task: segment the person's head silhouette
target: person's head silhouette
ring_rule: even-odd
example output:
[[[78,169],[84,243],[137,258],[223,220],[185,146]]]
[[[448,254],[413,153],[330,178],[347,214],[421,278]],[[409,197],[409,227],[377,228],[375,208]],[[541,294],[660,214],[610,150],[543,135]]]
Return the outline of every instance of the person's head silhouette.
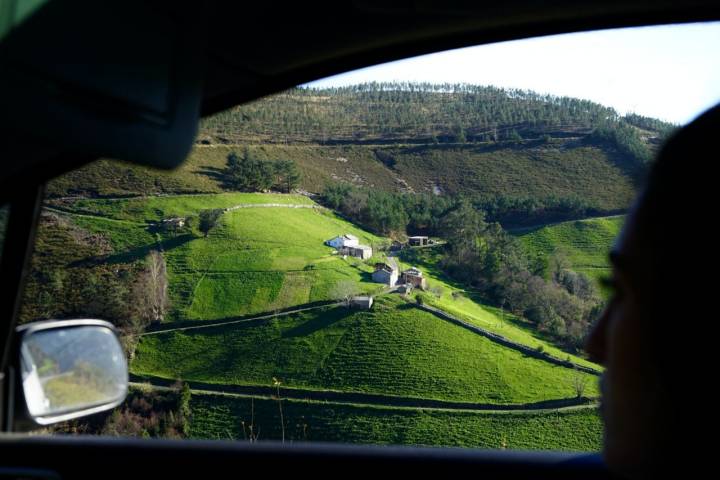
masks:
[[[712,190],[713,178],[709,164],[718,158],[713,152],[719,139],[720,107],[716,107],[673,136],[662,149],[652,169],[645,187],[632,208],[611,255],[614,294],[607,308],[588,337],[586,349],[591,358],[607,367],[602,380],[602,414],[605,426],[603,455],[611,470],[627,474],[643,474],[680,465],[699,453],[695,449],[706,440],[694,436],[698,429],[699,411],[708,407],[701,399],[712,379],[710,365],[705,360],[712,346],[715,315],[712,310],[714,282],[697,274],[698,266],[714,276],[712,254],[718,248],[710,243],[714,224]],[[708,423],[714,414],[708,413]]]

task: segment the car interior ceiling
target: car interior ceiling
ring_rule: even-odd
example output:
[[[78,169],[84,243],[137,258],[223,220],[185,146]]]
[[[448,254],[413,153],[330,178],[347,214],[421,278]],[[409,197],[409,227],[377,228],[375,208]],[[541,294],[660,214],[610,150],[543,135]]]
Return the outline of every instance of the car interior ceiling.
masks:
[[[715,20],[720,19],[720,3],[708,0],[609,1],[595,0],[586,2],[517,0],[510,2],[443,2],[441,6],[427,1],[404,2],[398,7],[375,1],[334,2],[321,6],[303,4],[237,3],[212,2],[186,9],[175,2],[111,2],[128,13],[115,27],[132,31],[134,22],[145,14],[170,20],[170,29],[187,52],[168,47],[156,50],[157,55],[176,55],[174,59],[144,55],[136,63],[132,51],[122,53],[117,38],[102,37],[86,46],[94,58],[139,70],[156,60],[169,68],[159,73],[161,81],[175,82],[185,107],[179,110],[169,101],[156,107],[148,103],[163,92],[137,84],[138,96],[125,96],[127,76],[105,77],[97,84],[88,79],[75,83],[84,71],[80,63],[57,64],[55,70],[37,70],[23,55],[44,51],[49,41],[55,52],[77,45],[87,32],[86,12],[93,12],[111,22],[118,16],[106,1],[101,7],[89,1],[52,2],[0,45],[0,62],[35,78],[37,82],[12,99],[3,93],[0,109],[15,112],[28,103],[37,108],[46,102],[55,108],[16,117],[3,114],[0,124],[7,134],[0,151],[4,163],[0,178],[0,201],[26,206],[11,213],[5,252],[18,253],[13,259],[2,258],[3,285],[11,285],[0,294],[0,345],[5,345],[15,311],[26,251],[32,239],[32,222],[17,220],[22,215],[30,217],[38,208],[38,184],[104,155],[168,169],[180,164],[189,150],[199,118],[317,78],[386,61],[453,48],[532,36],[615,27]],[[27,478],[98,477],[96,469],[113,465],[108,477],[203,474],[263,466],[268,471],[305,472],[334,477],[337,468],[350,466],[360,474],[387,470],[401,463],[420,472],[444,474],[455,467],[484,474],[562,478],[609,478],[598,457],[523,453],[322,445],[287,447],[218,443],[158,441],[142,444],[127,439],[67,438],[38,438],[10,435],[0,437],[0,478],[5,478],[8,459],[12,460],[11,476],[26,472]],[[74,118],[93,123],[101,116],[96,131],[76,133],[65,139],[36,130],[38,125],[52,127]],[[113,128],[132,123],[125,131],[150,153],[139,156]],[[63,44],[62,31],[75,31],[73,43]],[[119,58],[97,56],[102,51],[118,51]],[[100,114],[91,103],[98,99],[106,101]],[[141,51],[145,39],[140,35],[132,45]],[[0,79],[3,92],[17,83]],[[188,69],[203,69],[201,75],[185,74]],[[163,76],[169,71],[180,72],[181,77]],[[85,15],[73,16],[74,9],[85,9]],[[155,108],[158,118],[146,113]],[[82,466],[72,463],[80,455]],[[122,461],[132,455],[133,462]]]

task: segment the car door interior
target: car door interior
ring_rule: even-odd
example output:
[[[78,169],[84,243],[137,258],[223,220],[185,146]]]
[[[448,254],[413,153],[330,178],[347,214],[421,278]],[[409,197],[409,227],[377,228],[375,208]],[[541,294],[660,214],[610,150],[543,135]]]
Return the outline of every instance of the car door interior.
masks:
[[[520,1],[477,5],[473,2],[404,2],[399,6],[373,1],[288,5],[269,2],[227,4],[214,2],[186,7],[167,1],[50,1],[2,39],[0,46],[0,124],[6,137],[1,148],[0,199],[11,207],[0,271],[3,287],[0,293],[0,345],[3,349],[2,373],[7,365],[19,296],[32,247],[44,180],[102,156],[165,168],[178,166],[190,150],[201,117],[322,76],[407,56],[480,43],[554,33],[622,26],[719,19],[720,7],[714,1],[626,1],[552,2]],[[7,433],[0,436],[0,478],[72,478],[180,476],[256,472],[336,476],[340,467],[358,474],[374,474],[400,468],[411,473],[546,478],[609,478],[599,455],[331,445],[293,445],[192,441],[146,441],[129,439],[45,437]],[[0,378],[0,407],[7,426],[7,383]]]

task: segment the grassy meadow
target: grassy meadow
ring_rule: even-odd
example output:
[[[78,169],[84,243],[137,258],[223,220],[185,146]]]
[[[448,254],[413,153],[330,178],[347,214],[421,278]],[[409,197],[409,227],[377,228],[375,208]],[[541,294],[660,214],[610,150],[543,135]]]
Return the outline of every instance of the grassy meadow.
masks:
[[[500,335],[512,341],[543,351],[560,359],[567,359],[577,364],[599,369],[600,367],[578,355],[568,353],[556,345],[525,319],[499,308],[483,304],[476,293],[455,282],[444,274],[437,265],[442,255],[441,250],[437,249],[411,250],[403,254],[401,265],[405,267],[414,266],[421,269],[428,280],[428,287],[430,293],[423,296],[425,302],[471,324],[490,332]],[[414,291],[413,296],[417,295],[419,291]]]
[[[143,258],[149,250],[162,247],[168,265],[172,310],[168,320],[215,320],[277,310],[308,303],[330,300],[336,283],[345,280],[355,282],[362,291],[373,292],[382,287],[370,281],[371,266],[353,259],[343,259],[322,243],[338,234],[353,233],[365,244],[376,245],[385,240],[361,230],[322,208],[257,207],[243,208],[226,212],[216,228],[206,238],[201,235],[150,234],[147,223],[170,217],[193,215],[203,209],[259,204],[315,205],[306,197],[294,194],[233,194],[111,199],[79,200],[72,205],[73,221],[90,232],[106,234],[119,254],[109,257],[109,263]]]
[[[625,216],[612,216],[607,217],[570,221],[529,229],[519,230],[515,233],[530,254],[546,258],[551,255],[558,254],[566,258],[573,270],[583,273],[596,280],[610,273],[610,265],[608,259],[608,254],[625,221]]]
[[[581,451],[597,451],[601,448],[602,426],[596,409],[584,409],[549,412],[520,413],[516,412],[489,413],[485,412],[461,412],[431,409],[412,409],[283,400],[282,405],[285,422],[285,437],[287,442],[321,441],[385,445],[448,446],[468,448]],[[254,431],[259,432],[258,441],[281,440],[282,434],[278,401],[268,399],[252,399],[227,396],[193,394],[191,405],[193,414],[189,431],[192,438],[247,440],[250,424],[254,422]]]
[[[394,295],[377,299],[372,311],[358,311],[339,306],[255,323],[214,327],[187,331],[171,331],[144,337],[138,346],[131,370],[137,374],[221,384],[254,385],[270,386],[273,377],[280,379],[288,387],[385,394],[408,397],[501,404],[517,404],[571,397],[575,395],[574,381],[579,375],[586,386],[585,396],[597,396],[597,377],[550,364],[499,345],[488,339],[415,308]]]
[[[362,312],[335,305],[269,319],[187,330],[171,330],[141,337],[131,364],[132,373],[169,380],[180,379],[223,386],[268,387],[276,377],[286,389],[374,394],[411,399],[482,403],[495,405],[522,404],[576,397],[578,384],[583,384],[584,396],[597,397],[597,377],[535,359],[420,310],[396,294],[379,295],[372,310]],[[352,281],[364,292],[378,294],[383,287],[371,281],[372,262],[386,258],[381,251],[369,261],[340,257],[322,242],[338,234],[353,233],[363,243],[378,247],[389,240],[370,234],[300,195],[224,193],[220,194],[191,194],[115,199],[68,199],[52,203],[50,208],[77,229],[103,239],[112,253],[95,258],[104,265],[127,264],[144,258],[151,249],[162,249],[167,263],[171,306],[164,328],[249,316],[332,299],[337,282]],[[569,450],[596,450],[599,444],[599,421],[594,409],[508,413],[422,409],[286,400],[289,436],[293,441],[314,440],[385,444],[440,445],[492,448],[557,448]],[[521,319],[481,303],[475,295],[445,277],[436,265],[441,246],[400,260],[401,267],[418,266],[424,271],[432,291],[426,295],[429,303],[478,326],[518,342],[585,365],[593,365],[579,357],[563,352]],[[248,400],[239,397],[195,394],[190,435],[199,438],[242,438],[241,420],[247,416]],[[151,224],[165,218],[195,216],[201,209],[242,207],[225,212],[206,238],[197,231],[175,234],[152,231]],[[278,438],[278,425],[274,419],[276,402],[259,399],[252,401],[259,422],[265,424],[265,439]]]

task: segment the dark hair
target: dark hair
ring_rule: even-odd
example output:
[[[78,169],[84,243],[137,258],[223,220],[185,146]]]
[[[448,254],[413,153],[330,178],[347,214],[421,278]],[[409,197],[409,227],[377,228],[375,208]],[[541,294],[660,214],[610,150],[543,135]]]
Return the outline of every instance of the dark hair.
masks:
[[[662,392],[660,406],[666,414],[666,446],[676,453],[688,446],[678,442],[693,442],[693,434],[703,423],[701,409],[693,404],[700,401],[714,383],[716,356],[718,338],[716,334],[718,317],[714,307],[720,298],[716,253],[718,246],[710,242],[714,235],[720,184],[714,173],[719,156],[716,152],[720,143],[720,104],[676,133],[663,147],[649,174],[646,185],[633,210],[632,220],[638,254],[647,270],[642,278],[648,283],[641,288],[650,295],[644,300],[642,315],[648,330],[647,338]]]
[[[720,157],[715,151],[720,147],[720,104],[672,136],[661,150],[650,171],[647,181],[634,210],[634,227],[647,257],[651,262],[653,287],[675,289],[688,285],[683,277],[698,266],[698,261],[713,254],[700,246],[707,245],[707,236],[713,231],[717,203],[720,193],[716,191],[720,185],[713,172],[715,160]]]

